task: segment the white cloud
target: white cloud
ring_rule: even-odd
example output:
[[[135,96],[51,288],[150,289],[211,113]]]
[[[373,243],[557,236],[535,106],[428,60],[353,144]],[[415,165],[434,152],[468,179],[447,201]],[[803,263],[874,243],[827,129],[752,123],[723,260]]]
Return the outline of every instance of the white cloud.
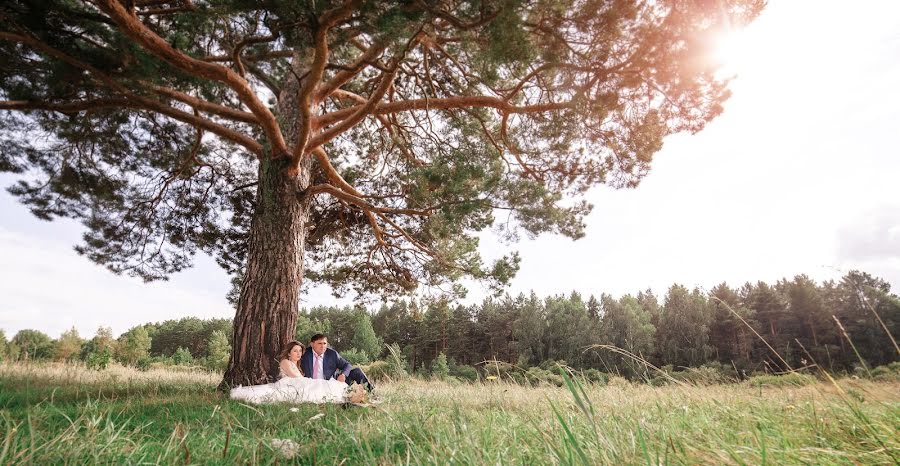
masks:
[[[883,206],[876,209],[869,209],[863,215],[842,227],[839,231],[839,256],[841,260],[850,262],[857,261],[870,261],[874,260],[895,261],[900,260],[900,206]]]
[[[867,209],[841,227],[838,232],[838,257],[842,270],[858,269],[871,273],[890,282],[895,292],[900,283],[900,204],[884,204],[880,206]]]

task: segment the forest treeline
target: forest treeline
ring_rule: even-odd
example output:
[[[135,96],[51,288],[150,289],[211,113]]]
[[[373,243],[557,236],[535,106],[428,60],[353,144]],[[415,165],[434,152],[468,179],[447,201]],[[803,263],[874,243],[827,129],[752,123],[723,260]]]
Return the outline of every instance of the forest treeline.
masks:
[[[836,372],[864,371],[899,360],[894,338],[900,321],[900,302],[883,279],[854,270],[838,281],[816,283],[803,274],[771,284],[760,282],[733,288],[723,283],[707,291],[674,284],[660,297],[648,290],[615,298],[607,294],[586,297],[575,293],[541,298],[534,294],[486,298],[480,304],[456,305],[443,301],[400,300],[373,310],[360,307],[317,307],[301,311],[295,331],[299,341],[306,341],[315,333],[326,333],[332,346],[357,365],[382,360],[387,369],[423,375],[441,373],[469,379],[502,367],[523,369],[563,364],[577,369],[636,378],[651,378],[644,361],[673,372],[688,368],[709,367],[738,378],[759,372],[778,373],[817,364]],[[92,339],[82,339],[74,328],[55,340],[38,330],[22,330],[9,340],[0,330],[0,359],[28,359],[83,360],[91,367],[102,368],[113,359],[143,368],[155,364],[202,365],[212,370],[223,370],[230,354],[231,320],[186,318],[136,326],[115,339],[108,328],[101,328]]]

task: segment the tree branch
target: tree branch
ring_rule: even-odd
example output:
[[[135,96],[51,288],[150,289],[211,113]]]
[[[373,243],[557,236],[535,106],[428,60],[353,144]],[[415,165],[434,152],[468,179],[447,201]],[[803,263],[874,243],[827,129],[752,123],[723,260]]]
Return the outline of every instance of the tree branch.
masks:
[[[245,79],[232,70],[222,66],[195,59],[177,50],[146,26],[135,16],[127,11],[124,6],[116,0],[96,0],[98,7],[113,19],[122,31],[145,49],[175,67],[194,75],[223,82],[235,91],[240,99],[260,121],[264,131],[275,152],[274,156],[287,155],[289,151],[275,116],[258,97]]]
[[[376,107],[392,84],[400,65],[401,61],[418,40],[425,23],[423,23],[418,30],[410,39],[403,50],[392,59],[390,68],[387,72],[383,72],[378,86],[372,93],[366,103],[355,107],[351,108],[352,112],[348,116],[333,127],[319,134],[310,140],[307,150],[309,150],[317,148],[356,125],[366,117]],[[321,121],[317,118],[317,123],[321,125]]]
[[[244,60],[251,61],[261,61],[273,59],[287,58],[291,58],[294,52],[289,50],[279,50],[275,51],[263,52],[258,54],[250,55],[243,57]],[[211,55],[202,58],[203,61],[208,62],[224,62],[233,61],[234,57],[231,55]]]
[[[377,104],[370,113],[378,115],[391,114],[409,111],[431,109],[441,110],[480,107],[494,108],[509,113],[538,113],[565,109],[570,108],[574,105],[573,101],[548,103],[520,106],[515,106],[499,98],[488,96],[461,96],[457,97],[420,99],[413,99]],[[323,127],[346,119],[363,109],[366,105],[358,105],[328,113],[319,117],[317,123]],[[337,132],[331,131],[310,140],[310,147],[315,147],[325,143],[344,131]]]
[[[299,89],[297,101],[299,116],[297,120],[297,141],[292,155],[291,170],[299,166],[312,130],[313,121],[312,114],[312,95],[316,85],[323,76],[327,62],[328,49],[327,38],[327,28],[321,27],[314,33],[315,51],[313,62],[304,77]]]
[[[502,117],[500,133],[505,146],[507,147],[523,170],[525,174],[531,176],[534,180],[543,182],[544,181],[543,177],[532,169],[521,157],[520,152],[516,146],[510,142],[507,129],[508,127],[508,120],[509,114],[505,112]]]
[[[174,0],[134,0],[133,2],[135,7],[141,7],[156,6],[165,5],[170,3]]]
[[[251,37],[243,39],[237,44],[234,47],[231,54],[233,61],[238,70],[238,72],[242,77],[246,73],[243,65],[241,61],[241,53],[246,46],[253,44],[270,42],[276,40],[279,36],[278,31],[268,36],[258,37]]]
[[[406,145],[408,141],[394,129],[394,124],[388,118],[383,115],[375,115],[384,128],[392,138],[403,139],[400,141],[394,141],[398,148],[409,161],[419,166],[424,165],[424,162],[417,158],[409,149]],[[360,103],[365,103],[366,99],[359,95],[345,90],[337,89],[332,94],[335,98],[350,100]]]
[[[153,85],[148,84],[148,87],[159,94],[166,96],[189,105],[199,110],[237,121],[255,124],[260,124],[259,120],[254,114],[235,109],[222,105],[209,102],[179,91],[161,86]]]
[[[358,0],[348,0],[341,5],[324,13],[317,20],[317,25],[314,35],[314,58],[298,92],[298,103],[300,116],[297,120],[298,128],[297,132],[298,136],[292,157],[291,170],[295,170],[299,167],[302,158],[305,154],[308,140],[312,130],[313,120],[311,107],[317,103],[312,99],[316,87],[324,75],[329,51],[327,37],[329,29],[338,22],[350,16]]]
[[[359,197],[364,197],[355,188],[344,180],[331,163],[327,155],[321,147],[313,149],[313,153],[325,173],[327,178],[341,189]]]
[[[360,196],[352,194],[329,184],[324,183],[312,186],[299,195],[307,195],[314,196],[321,193],[326,193],[338,199],[353,205],[361,209],[366,217],[373,231],[379,246],[384,247],[389,246],[384,239],[384,232],[378,224],[375,214],[397,227],[395,223],[385,216],[385,214],[398,214],[414,216],[429,216],[430,212],[412,209],[398,209],[374,206]],[[348,185],[349,189],[354,189]]]
[[[486,24],[493,20],[500,12],[500,9],[488,15],[481,14],[481,17],[477,20],[467,23],[452,14],[438,8],[430,8],[424,1],[418,0],[414,3],[420,8],[452,25],[459,30],[470,30]]]
[[[274,96],[279,96],[282,90],[276,81],[272,79],[260,68],[254,64],[248,63],[244,65],[251,74],[255,77],[272,92]]]
[[[103,108],[135,108],[155,112],[209,131],[235,143],[242,145],[257,156],[262,156],[263,152],[262,146],[254,140],[239,132],[228,129],[209,120],[165,105],[150,99],[94,99],[77,102],[60,103],[37,101],[0,101],[0,110],[16,110],[20,111],[37,110],[55,111],[62,113],[71,113]]]
[[[387,45],[387,41],[380,41],[370,46],[351,64],[345,69],[337,73],[326,83],[321,86],[316,93],[318,99],[322,99],[330,95],[354,77],[365,68],[364,67],[376,59],[385,49]]]
[[[21,42],[71,65],[89,72],[92,76],[126,97],[129,103],[126,107],[140,108],[157,112],[207,130],[244,146],[258,156],[263,156],[262,146],[254,140],[245,135],[215,123],[209,120],[174,108],[152,99],[136,94],[98,69],[86,63],[79,61],[33,37],[5,32],[0,32],[0,40],[7,40],[17,42]],[[108,106],[116,99],[106,99],[102,102]],[[58,105],[49,103],[44,103],[45,106]]]
[[[507,92],[504,96],[506,100],[512,99],[525,85],[530,79],[547,70],[558,68],[564,68],[577,71],[590,72],[596,71],[592,68],[568,63],[561,63],[551,62],[542,64],[521,79],[518,84]]]
[[[62,113],[75,113],[86,110],[104,108],[133,108],[138,106],[135,103],[127,99],[94,99],[82,101],[58,103],[42,101],[21,100],[9,101],[0,101],[0,110],[16,110],[20,111],[39,110],[56,111]]]
[[[177,7],[162,8],[145,10],[136,12],[137,15],[143,16],[160,15],[171,14],[183,11],[196,11],[197,7],[189,0],[184,0],[184,5]]]
[[[416,209],[394,208],[374,206],[363,198],[349,193],[338,188],[330,184],[322,183],[310,187],[306,192],[311,195],[315,195],[323,192],[354,205],[365,211],[373,212],[381,214],[395,214],[424,217],[430,216],[432,212]]]

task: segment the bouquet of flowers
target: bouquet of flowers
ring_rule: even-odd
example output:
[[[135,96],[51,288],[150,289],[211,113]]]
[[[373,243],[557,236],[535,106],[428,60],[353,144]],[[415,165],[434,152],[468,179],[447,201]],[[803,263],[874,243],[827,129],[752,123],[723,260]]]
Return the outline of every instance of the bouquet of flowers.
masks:
[[[345,397],[348,403],[360,406],[368,406],[370,403],[370,399],[369,392],[360,384],[354,383],[348,387]]]

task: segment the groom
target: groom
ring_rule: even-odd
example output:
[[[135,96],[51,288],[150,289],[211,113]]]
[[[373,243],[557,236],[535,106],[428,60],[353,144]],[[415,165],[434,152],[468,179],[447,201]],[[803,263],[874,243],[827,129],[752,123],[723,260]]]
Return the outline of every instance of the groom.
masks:
[[[341,371],[336,380],[349,384],[356,383],[363,385],[369,392],[374,388],[365,375],[359,368],[355,368],[346,360],[339,355],[335,350],[328,348],[327,337],[321,334],[316,334],[311,338],[309,347],[301,357],[300,362],[301,368],[305,377],[316,379],[332,379],[337,371]]]

